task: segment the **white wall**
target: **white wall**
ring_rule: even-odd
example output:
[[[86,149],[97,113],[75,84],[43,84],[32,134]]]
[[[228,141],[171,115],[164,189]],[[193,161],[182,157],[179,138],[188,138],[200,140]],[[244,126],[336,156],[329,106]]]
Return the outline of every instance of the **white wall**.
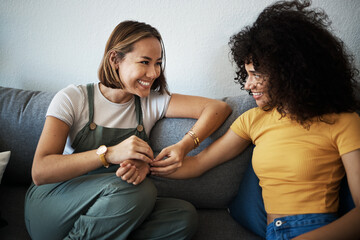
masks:
[[[97,70],[104,50],[105,44],[112,30],[119,22],[129,19],[147,22],[157,28],[162,35],[165,43],[167,59],[166,74],[171,92],[175,92],[217,98],[236,95],[240,92],[239,86],[233,82],[234,68],[230,61],[228,43],[230,36],[254,21],[258,14],[274,0],[115,0],[0,0],[0,86],[37,90],[56,91],[72,83],[79,84],[97,81]],[[335,33],[342,38],[356,58],[357,67],[360,68],[360,0],[314,0],[313,6],[323,7],[332,20]]]

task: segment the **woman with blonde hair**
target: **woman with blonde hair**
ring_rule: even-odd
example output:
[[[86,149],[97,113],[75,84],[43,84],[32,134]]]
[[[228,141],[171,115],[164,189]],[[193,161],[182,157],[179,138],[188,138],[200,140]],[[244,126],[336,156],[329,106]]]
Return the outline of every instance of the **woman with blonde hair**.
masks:
[[[189,203],[178,199],[158,198],[156,188],[146,176],[149,172],[149,165],[156,160],[166,166],[168,174],[174,171],[182,164],[183,157],[194,148],[194,133],[199,141],[203,140],[222,124],[231,111],[228,105],[223,102],[206,98],[168,93],[164,72],[165,52],[161,36],[157,30],[148,24],[134,21],[126,21],[119,24],[113,31],[106,45],[104,56],[99,69],[100,82],[77,86],[71,85],[57,93],[49,106],[44,127],[35,153],[32,170],[33,183],[26,194],[25,209],[25,220],[27,229],[32,239],[190,239],[196,230],[197,222],[196,209]],[[179,142],[162,150],[156,159],[147,141],[151,130],[155,123],[163,117],[182,117],[198,119],[190,132]]]

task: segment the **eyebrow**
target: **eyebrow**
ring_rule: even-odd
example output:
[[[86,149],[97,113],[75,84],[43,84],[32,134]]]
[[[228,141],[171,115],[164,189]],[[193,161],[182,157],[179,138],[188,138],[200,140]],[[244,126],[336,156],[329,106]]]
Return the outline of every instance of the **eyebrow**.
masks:
[[[258,74],[262,74],[258,71],[254,70],[249,70],[250,73]]]
[[[148,60],[152,60],[152,58],[146,56],[142,56],[140,57]],[[162,60],[162,57],[161,57],[156,60]]]

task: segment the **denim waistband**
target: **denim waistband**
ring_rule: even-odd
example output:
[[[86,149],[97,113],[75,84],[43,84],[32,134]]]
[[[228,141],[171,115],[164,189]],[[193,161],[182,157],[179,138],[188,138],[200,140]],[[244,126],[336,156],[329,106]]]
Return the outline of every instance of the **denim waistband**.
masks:
[[[328,224],[337,219],[337,215],[334,213],[321,213],[319,214],[305,214],[293,215],[274,219],[274,221],[267,226],[267,230],[266,239],[290,239],[297,236],[315,229]]]

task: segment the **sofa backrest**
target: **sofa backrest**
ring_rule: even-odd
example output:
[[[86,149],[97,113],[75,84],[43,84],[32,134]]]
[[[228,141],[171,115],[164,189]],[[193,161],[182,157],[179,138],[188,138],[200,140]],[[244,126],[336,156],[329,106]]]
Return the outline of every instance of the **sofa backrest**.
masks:
[[[29,185],[31,182],[31,167],[35,151],[45,120],[46,111],[55,93],[32,91],[28,91],[16,89],[0,87],[0,152],[5,151],[11,151],[11,157],[3,177],[2,184],[16,184]],[[158,189],[159,196],[177,197],[192,202],[196,207],[207,208],[222,208],[226,207],[236,194],[244,172],[251,159],[252,148],[250,148],[242,154],[232,160],[212,169],[200,177],[186,180],[174,180],[162,178],[152,177],[153,181]],[[179,141],[184,135],[195,124],[195,119],[190,119],[164,118],[157,123],[152,130],[150,136],[150,143],[155,154],[159,153],[163,148]],[[240,96],[224,98],[223,101],[227,102],[233,109],[232,113],[221,127],[208,138],[201,143],[200,147],[192,151],[191,155],[198,153],[226,132],[233,121],[243,112],[255,106],[253,99],[247,95],[238,95]]]
[[[11,88],[0,87],[0,152],[7,151],[11,151],[10,159],[3,176],[2,183],[23,184],[29,184],[31,181],[31,166],[37,143],[41,133],[45,119],[45,115],[49,104],[53,97],[54,93],[35,91],[30,91]]]

